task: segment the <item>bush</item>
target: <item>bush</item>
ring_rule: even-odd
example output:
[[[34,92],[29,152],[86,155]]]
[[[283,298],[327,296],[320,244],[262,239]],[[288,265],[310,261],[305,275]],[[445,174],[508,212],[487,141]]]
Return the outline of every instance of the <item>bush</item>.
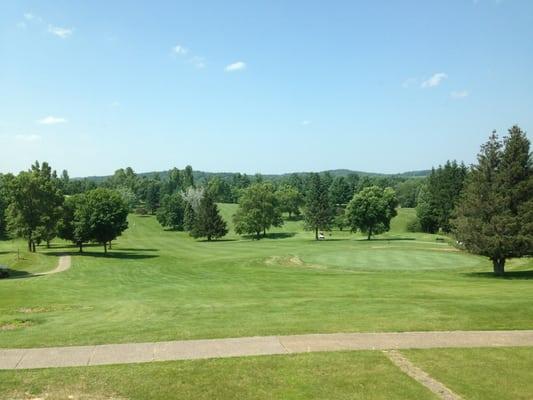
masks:
[[[408,232],[422,232],[422,228],[418,218],[412,218],[407,224],[406,228]]]
[[[0,266],[0,279],[8,278],[9,276],[9,270],[8,268],[4,266]]]

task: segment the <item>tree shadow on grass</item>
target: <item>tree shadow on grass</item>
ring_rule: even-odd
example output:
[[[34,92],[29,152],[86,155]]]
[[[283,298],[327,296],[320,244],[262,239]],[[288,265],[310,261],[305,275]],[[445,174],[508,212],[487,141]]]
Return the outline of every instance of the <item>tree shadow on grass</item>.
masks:
[[[26,271],[18,270],[8,269],[9,276],[6,278],[0,279],[0,283],[3,280],[11,280],[16,279],[29,278],[38,276]]]
[[[48,256],[60,256],[67,255],[71,256],[92,257],[98,258],[117,259],[132,259],[132,260],[156,258],[160,256],[157,255],[149,254],[139,254],[137,253],[119,250],[108,250],[108,253],[106,255],[102,250],[101,252],[87,251],[84,250],[82,253],[73,250],[71,251],[54,251],[43,253]]]
[[[256,235],[242,235],[243,240],[244,239],[251,240],[255,240],[272,239],[276,240],[277,239],[284,239],[292,237],[293,237],[297,234],[294,232],[270,232],[265,235],[260,234],[262,235],[258,239]]]
[[[213,239],[210,241],[206,239],[200,239],[202,240],[197,240],[197,242],[202,243],[209,243],[226,242],[234,242],[238,240],[239,239]]]
[[[416,239],[417,238],[407,237],[396,237],[392,238],[372,238],[369,240],[365,238],[362,238],[356,239],[357,241],[370,242],[379,242],[398,241],[415,241]]]
[[[469,277],[482,278],[494,279],[511,280],[533,280],[533,270],[526,270],[522,271],[509,271],[505,272],[503,276],[497,275],[492,272],[472,272],[464,274]]]

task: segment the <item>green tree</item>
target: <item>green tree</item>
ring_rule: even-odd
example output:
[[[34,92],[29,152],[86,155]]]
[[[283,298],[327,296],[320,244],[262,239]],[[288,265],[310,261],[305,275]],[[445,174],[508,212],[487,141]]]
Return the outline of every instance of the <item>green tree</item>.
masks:
[[[86,206],[80,209],[80,219],[88,221],[91,240],[104,245],[104,251],[107,255],[107,246],[110,242],[118,237],[128,226],[127,218],[128,214],[128,208],[124,201],[116,191],[103,188],[98,188],[86,193]]]
[[[186,189],[190,187],[194,187],[194,183],[193,170],[191,166],[189,165],[188,164],[182,172],[182,180],[183,188]]]
[[[401,207],[410,208],[416,207],[418,195],[420,188],[424,183],[424,179],[415,178],[411,178],[397,184],[395,189],[398,200]]]
[[[348,203],[351,199],[353,195],[352,189],[346,178],[342,176],[336,176],[333,180],[329,189],[330,196],[332,201],[334,205],[344,205]]]
[[[368,241],[373,234],[377,234],[385,232],[390,229],[390,221],[397,214],[396,209],[398,203],[393,188],[387,188],[383,189],[377,186],[373,186],[365,188],[355,195],[348,205],[346,211],[346,217],[352,232],[359,230],[367,234]]]
[[[157,180],[154,179],[149,181],[146,188],[145,199],[146,208],[150,214],[154,214],[159,206],[160,200],[160,195],[161,183]]]
[[[91,239],[91,228],[89,218],[91,213],[87,209],[87,203],[85,194],[76,194],[66,198],[62,210],[61,217],[58,223],[58,236],[63,239],[70,241],[77,245],[80,253],[83,252],[83,244],[89,242]]]
[[[196,213],[191,203],[185,201],[183,228],[186,231],[191,231],[193,230],[196,223]]]
[[[219,213],[218,207],[214,201],[212,195],[206,192],[200,201],[193,228],[190,233],[194,238],[205,237],[209,241],[225,236],[228,232],[227,225]]]
[[[170,228],[174,230],[179,230],[183,229],[185,203],[180,193],[175,193],[171,195],[165,195],[162,199],[160,208],[157,211],[157,219],[160,224],[164,227]]]
[[[434,233],[438,230],[439,224],[438,216],[435,209],[431,204],[427,186],[423,185],[419,190],[417,198],[417,202],[416,211],[417,218],[420,228],[423,232],[430,233]],[[412,225],[416,227],[418,225],[414,224]]]
[[[281,226],[283,222],[277,196],[275,194],[274,188],[272,184],[267,182],[258,182],[253,184],[243,191],[239,201],[239,207],[234,217],[235,229],[238,234],[255,234],[258,240],[262,232],[264,237],[267,230],[274,226]]]
[[[8,228],[13,235],[26,238],[29,250],[35,252],[37,243],[44,240],[48,243],[56,232],[56,225],[60,215],[60,208],[64,200],[63,195],[59,187],[58,180],[54,173],[46,162],[41,167],[37,161],[29,171],[21,173],[11,181],[8,189],[10,197],[10,203],[7,210],[7,222]]]
[[[318,233],[320,229],[330,229],[333,222],[334,214],[334,210],[330,200],[329,191],[329,187],[325,181],[321,178],[319,174],[311,173],[307,179],[307,190],[305,200],[304,216],[307,227],[315,231],[315,239],[318,240]]]
[[[465,248],[473,253],[488,257],[493,262],[493,272],[498,275],[504,275],[506,259],[513,257],[529,256],[533,254],[533,174],[530,143],[525,134],[519,127],[515,126],[509,130],[509,134],[502,143],[494,132],[487,143],[483,145],[477,159],[477,165],[473,166],[456,211],[456,217],[453,221],[454,231],[457,239]]]
[[[293,215],[298,216],[300,215],[300,208],[303,204],[303,197],[299,191],[295,188],[289,185],[285,184],[278,189],[276,193],[281,212],[287,212],[290,220]]]
[[[445,232],[449,232],[451,229],[450,221],[453,211],[458,200],[464,185],[464,181],[467,175],[467,170],[464,164],[459,164],[455,161],[448,161],[444,166],[440,166],[436,169],[433,169],[427,180],[428,196],[429,205],[433,209],[432,212],[436,214],[439,227]]]

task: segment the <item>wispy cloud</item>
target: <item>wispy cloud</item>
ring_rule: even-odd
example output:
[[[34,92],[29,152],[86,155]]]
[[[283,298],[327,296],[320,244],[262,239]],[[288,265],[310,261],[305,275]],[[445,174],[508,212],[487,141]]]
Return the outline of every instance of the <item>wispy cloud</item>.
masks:
[[[301,120],[301,125],[306,126],[311,124],[311,121],[307,120],[303,120],[302,122]]]
[[[65,123],[68,121],[65,118],[52,116],[48,116],[36,121],[40,124],[47,125],[51,125]]]
[[[112,102],[108,105],[112,108],[117,108],[121,106],[120,102],[118,101],[114,101]]]
[[[429,79],[425,80],[421,83],[421,87],[424,88],[430,88],[438,86],[442,83],[442,81],[449,77],[446,73],[439,72],[432,75]]]
[[[39,141],[41,140],[41,136],[36,134],[26,134],[28,135],[22,134],[18,134],[20,135],[15,135],[15,139],[18,141],[29,142],[34,142]]]
[[[246,69],[246,63],[241,61],[238,61],[228,65],[225,67],[225,71],[230,72],[238,71]]]
[[[205,68],[207,65],[204,57],[199,56],[192,54],[188,56],[190,52],[188,48],[180,44],[178,44],[172,48],[172,55],[182,57],[186,63],[193,65],[195,68],[200,69]]]
[[[175,45],[172,50],[175,54],[180,55],[186,55],[189,51],[187,48],[181,45]]]
[[[468,97],[470,93],[466,90],[462,90],[460,91],[452,91],[450,94],[451,97],[455,99],[462,99]]]
[[[51,25],[49,25],[48,28],[48,32],[63,39],[65,39],[72,35],[73,31],[73,29],[69,28],[64,28]]]

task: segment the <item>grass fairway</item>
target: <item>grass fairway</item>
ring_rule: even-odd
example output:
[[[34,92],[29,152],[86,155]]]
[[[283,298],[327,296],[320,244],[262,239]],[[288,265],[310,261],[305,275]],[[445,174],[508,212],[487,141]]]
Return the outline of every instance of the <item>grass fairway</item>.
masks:
[[[442,382],[456,393],[467,399],[478,400],[528,400],[533,398],[533,381],[532,377],[533,365],[533,348],[477,348],[475,349],[451,349],[423,350],[413,350],[404,352],[409,358],[431,375]]]
[[[116,366],[71,368],[9,372],[0,372],[0,398],[31,398],[35,396],[54,399],[162,399],[298,399],[435,399],[430,392],[402,373],[379,352],[354,352],[350,353],[325,353],[290,356],[276,356],[158,363]]]
[[[21,242],[0,242],[0,263],[8,263],[17,270],[30,272],[52,269],[59,254],[73,252],[72,268],[62,273],[39,277],[22,277],[0,281],[0,347],[33,347],[265,335],[327,332],[496,329],[533,329],[532,261],[509,262],[509,279],[495,279],[490,274],[491,266],[486,259],[460,252],[428,235],[406,233],[405,224],[412,210],[400,210],[391,232],[369,242],[356,235],[336,231],[323,242],[314,242],[312,233],[303,231],[301,221],[290,221],[282,228],[273,230],[269,238],[259,241],[243,239],[231,232],[226,240],[211,243],[192,240],[186,233],[164,231],[153,217],[130,216],[130,229],[114,243],[109,257],[104,257],[100,246],[90,246],[81,257],[74,248],[58,242],[49,250],[40,247],[37,255],[22,254],[27,259],[12,265],[17,244],[24,248]],[[222,205],[222,211],[227,219],[234,211],[236,205]]]

